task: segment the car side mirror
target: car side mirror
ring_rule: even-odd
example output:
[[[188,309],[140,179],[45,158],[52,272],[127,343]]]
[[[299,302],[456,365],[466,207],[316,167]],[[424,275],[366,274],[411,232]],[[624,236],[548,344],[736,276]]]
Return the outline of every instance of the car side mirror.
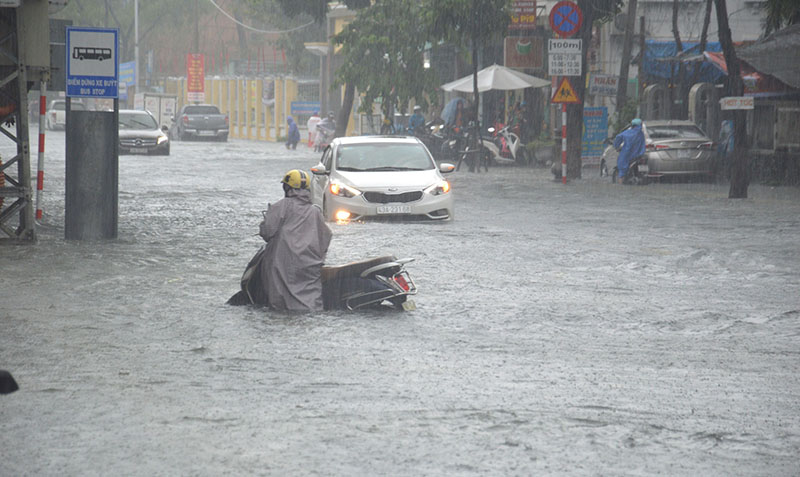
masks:
[[[163,126],[162,124],[161,129],[164,132],[168,132],[169,130],[168,126],[164,125]]]
[[[450,173],[454,171],[456,166],[450,163],[441,163],[439,166],[439,171],[443,173]]]
[[[327,168],[326,170],[325,166],[320,163],[316,166],[315,166],[310,169],[313,175],[327,175],[328,173]]]

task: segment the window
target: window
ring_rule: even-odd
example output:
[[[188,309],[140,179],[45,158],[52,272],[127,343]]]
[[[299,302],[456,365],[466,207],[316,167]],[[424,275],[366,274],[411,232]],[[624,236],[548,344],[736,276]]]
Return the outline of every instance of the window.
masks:
[[[752,121],[748,121],[748,124],[752,123],[752,147],[755,149],[770,150],[774,150],[774,140],[775,114],[773,105],[756,105],[753,111]]]
[[[671,125],[669,126],[648,126],[646,130],[649,138],[654,140],[661,139],[701,139],[707,137],[700,129],[695,126],[689,126]]]
[[[797,126],[800,124],[800,108],[780,108],[779,106],[776,121],[776,147],[800,147],[800,127]]]
[[[216,106],[211,105],[209,106],[187,106],[184,110],[184,114],[191,114],[204,115],[202,114],[210,115],[221,114]]]
[[[340,146],[337,151],[337,169],[341,170],[362,171],[420,170],[434,169],[434,164],[425,148],[420,144],[386,143],[374,143],[372,144],[353,144]]]

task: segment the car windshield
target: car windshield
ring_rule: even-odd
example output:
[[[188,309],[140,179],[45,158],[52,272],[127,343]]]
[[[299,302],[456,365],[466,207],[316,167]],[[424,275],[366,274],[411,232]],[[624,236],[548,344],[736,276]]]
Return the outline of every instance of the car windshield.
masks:
[[[699,139],[707,137],[698,127],[691,125],[665,125],[663,126],[646,126],[648,136],[652,139]]]
[[[125,129],[148,130],[158,129],[158,126],[154,119],[148,114],[144,113],[126,113],[120,112],[119,117],[119,125],[120,129]]]
[[[423,146],[415,143],[370,143],[368,144],[353,144],[341,145],[337,151],[337,169],[347,171],[393,171],[416,170],[430,170],[436,167]]]
[[[184,114],[199,115],[203,115],[220,114],[220,113],[216,106],[187,106],[184,110]]]

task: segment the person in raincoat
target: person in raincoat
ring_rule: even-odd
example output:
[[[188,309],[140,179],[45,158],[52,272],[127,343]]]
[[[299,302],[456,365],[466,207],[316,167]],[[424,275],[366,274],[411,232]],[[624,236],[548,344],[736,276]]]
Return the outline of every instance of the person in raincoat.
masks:
[[[314,111],[313,115],[309,118],[306,124],[308,133],[308,146],[313,147],[316,135],[316,127],[321,120],[320,116],[318,111]]]
[[[291,311],[319,311],[323,309],[321,269],[333,234],[325,223],[321,210],[312,204],[310,188],[310,177],[307,172],[295,169],[286,173],[282,180],[285,197],[269,207],[264,213],[264,218],[260,225],[259,234],[267,243],[260,269],[261,282],[265,285],[270,308],[278,310]]]
[[[300,134],[299,129],[293,118],[290,116],[287,117],[288,133],[288,139],[286,145],[286,149],[296,149],[297,144],[300,140]]]
[[[631,161],[645,153],[645,140],[642,128],[642,119],[636,118],[631,121],[631,127],[625,130],[616,136],[613,143],[613,147],[620,151],[618,156],[617,163],[620,183],[622,183]]]
[[[422,107],[419,105],[415,105],[413,108],[413,114],[409,117],[407,130],[409,134],[414,135],[421,134],[425,124],[425,119],[422,113]]]

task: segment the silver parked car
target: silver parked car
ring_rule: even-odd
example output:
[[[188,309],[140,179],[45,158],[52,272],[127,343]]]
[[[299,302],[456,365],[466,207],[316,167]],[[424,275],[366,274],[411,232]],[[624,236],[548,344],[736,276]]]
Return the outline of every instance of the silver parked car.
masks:
[[[324,151],[320,163],[310,170],[313,174],[312,189],[314,203],[322,207],[325,218],[330,221],[358,220],[366,217],[446,220],[453,219],[454,203],[450,184],[441,174],[452,172],[456,166],[446,163],[437,166],[429,151],[420,140],[414,137],[386,136],[337,137]]]
[[[646,145],[645,160],[639,166],[639,170],[648,177],[652,178],[683,175],[690,176],[713,176],[715,171],[716,152],[714,143],[694,122],[687,120],[650,120],[642,122]],[[605,150],[602,157],[600,167],[601,175],[610,174],[616,165],[618,154],[613,145],[609,145]]]

